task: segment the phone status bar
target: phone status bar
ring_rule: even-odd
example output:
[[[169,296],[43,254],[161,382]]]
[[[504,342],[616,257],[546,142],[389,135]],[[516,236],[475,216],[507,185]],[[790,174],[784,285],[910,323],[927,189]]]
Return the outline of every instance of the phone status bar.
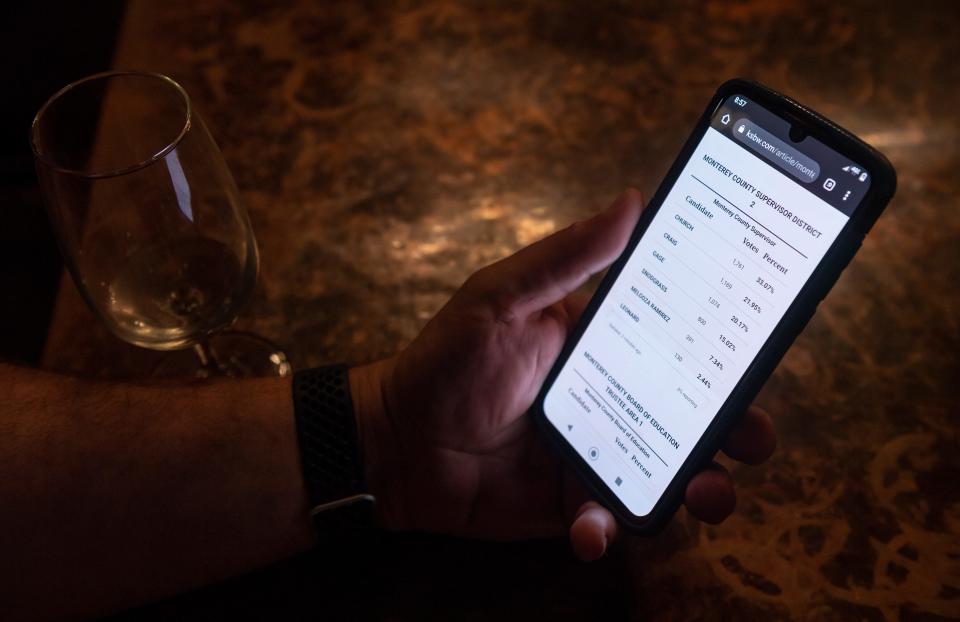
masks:
[[[796,131],[791,132],[791,123],[743,95],[733,95],[725,100],[713,114],[710,125],[752,154],[762,159],[782,174],[797,182],[832,206],[849,216],[866,195],[870,185],[870,174],[865,168],[811,136],[797,136]]]

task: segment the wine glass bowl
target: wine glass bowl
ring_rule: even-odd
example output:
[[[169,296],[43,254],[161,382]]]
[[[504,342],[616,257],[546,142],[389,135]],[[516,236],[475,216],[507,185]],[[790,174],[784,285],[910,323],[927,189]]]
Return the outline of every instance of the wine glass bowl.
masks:
[[[181,86],[164,75],[139,72],[109,72],[82,79],[57,92],[39,111],[32,126],[31,143],[46,205],[68,267],[83,298],[114,334],[129,343],[161,351],[202,345],[201,358],[211,353],[206,341],[233,323],[254,292],[259,261],[253,230],[234,181],[215,142]]]

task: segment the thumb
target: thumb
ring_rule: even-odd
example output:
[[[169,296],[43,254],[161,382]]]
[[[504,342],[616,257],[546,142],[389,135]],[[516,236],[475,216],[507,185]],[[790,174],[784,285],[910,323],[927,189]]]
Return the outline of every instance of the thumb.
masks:
[[[570,541],[575,554],[581,561],[593,561],[603,557],[611,543],[616,539],[618,530],[617,523],[610,512],[595,502],[590,501],[581,506],[569,530]]]
[[[624,249],[643,209],[642,198],[638,190],[631,188],[621,195],[608,209],[586,221],[579,222],[549,236],[478,272],[468,285],[476,294],[485,295],[495,292],[498,306],[518,315],[524,315],[547,307],[562,299],[581,285],[591,276],[610,265]]]

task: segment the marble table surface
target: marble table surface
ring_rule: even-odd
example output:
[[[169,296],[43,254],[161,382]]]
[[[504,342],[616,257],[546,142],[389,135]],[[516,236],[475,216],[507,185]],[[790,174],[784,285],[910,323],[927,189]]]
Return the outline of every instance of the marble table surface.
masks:
[[[472,271],[606,205],[628,184],[651,195],[716,85],[734,75],[755,78],[818,110],[886,152],[900,174],[898,195],[757,399],[773,413],[781,447],[765,467],[733,467],[740,501],[736,513],[720,527],[701,525],[681,511],[661,537],[623,541],[605,561],[590,567],[574,563],[563,542],[492,544],[410,535],[339,544],[261,572],[137,612],[135,618],[296,617],[304,608],[342,618],[385,620],[460,619],[935,620],[960,618],[960,447],[955,406],[960,380],[960,9],[952,3],[784,3],[755,0],[733,3],[494,1],[354,2],[130,1],[114,65],[165,72],[183,83],[222,147],[252,217],[263,263],[256,298],[237,324],[281,343],[296,366],[376,360],[402,347]],[[147,375],[157,355],[121,343],[98,324],[65,278],[43,361],[48,368],[119,379]]]

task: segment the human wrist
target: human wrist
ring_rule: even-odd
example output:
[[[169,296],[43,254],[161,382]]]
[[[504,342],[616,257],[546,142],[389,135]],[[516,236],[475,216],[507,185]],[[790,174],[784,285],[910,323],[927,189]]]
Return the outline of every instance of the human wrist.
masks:
[[[376,512],[380,524],[386,529],[401,529],[403,524],[400,497],[401,486],[396,477],[390,477],[398,464],[397,455],[397,438],[388,409],[387,388],[396,360],[391,358],[349,369],[349,381],[366,484],[369,491],[376,499]]]

